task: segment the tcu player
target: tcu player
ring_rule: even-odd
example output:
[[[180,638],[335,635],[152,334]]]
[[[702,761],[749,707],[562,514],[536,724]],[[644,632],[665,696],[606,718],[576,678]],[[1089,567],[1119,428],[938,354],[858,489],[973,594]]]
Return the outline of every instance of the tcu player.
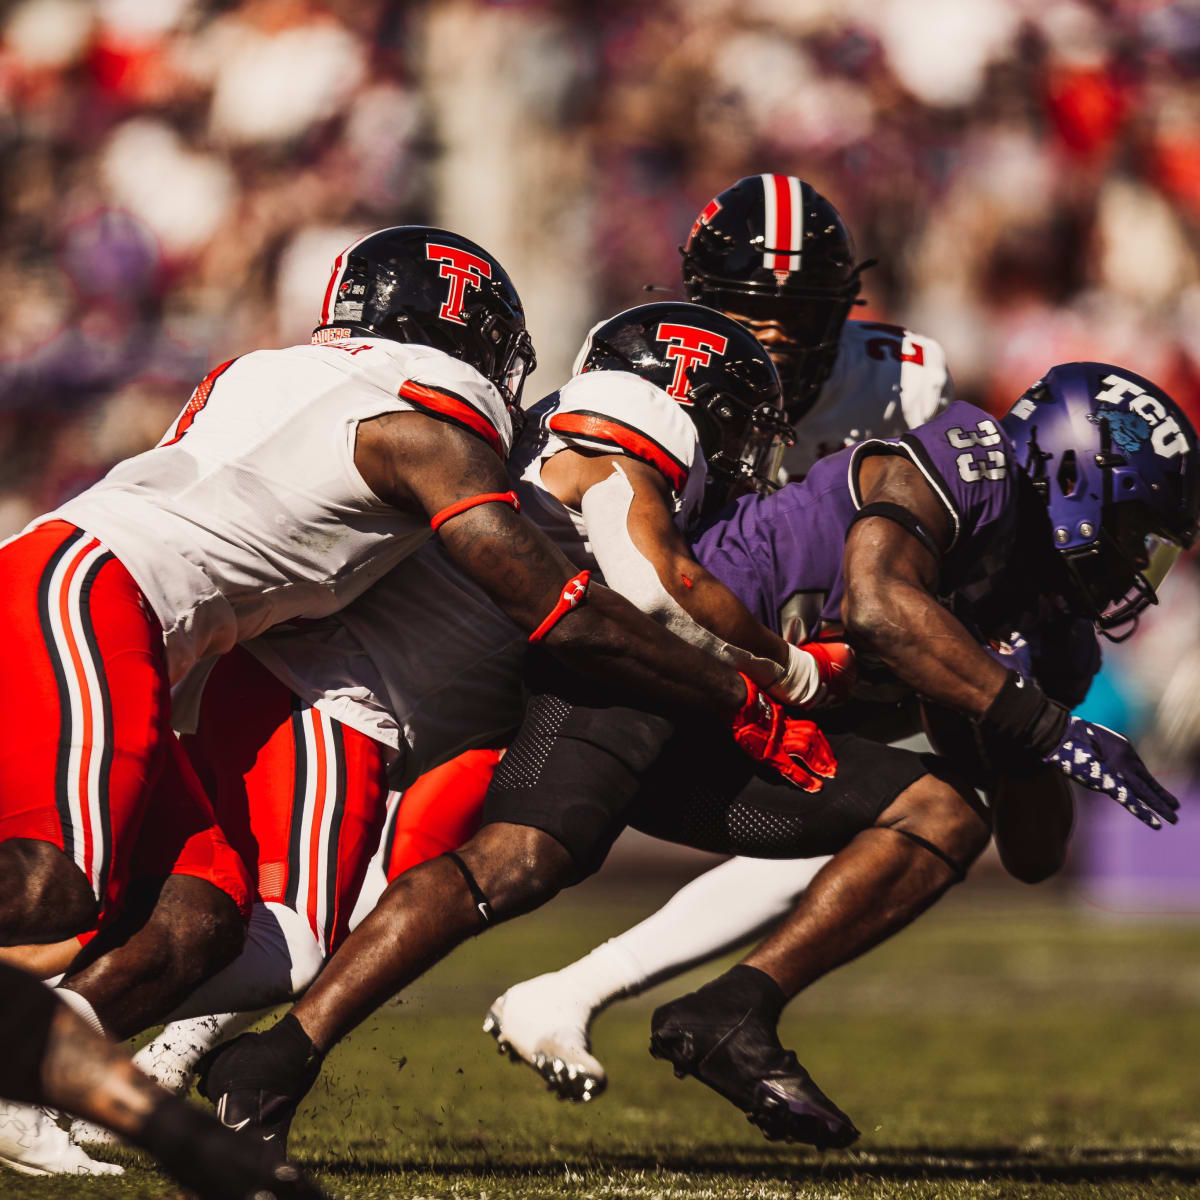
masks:
[[[853,240],[834,206],[807,183],[793,176],[765,174],[745,177],[716,196],[698,214],[682,251],[683,285],[689,299],[720,310],[748,328],[769,351],[780,375],[794,439],[783,460],[783,475],[799,480],[822,456],[871,437],[896,437],[932,418],[953,399],[943,348],[933,339],[896,326],[847,319],[861,288],[860,274],[870,263],[857,263]],[[586,1101],[602,1091],[607,1080],[603,1066],[589,1051],[588,1031],[592,1018],[610,1002],[745,941],[790,910],[825,859],[791,863],[736,858],[696,878],[657,914],[568,968],[516,985],[493,1003],[485,1026],[527,1062],[543,1064],[551,1088]],[[795,605],[781,631],[793,642],[812,636]],[[701,923],[693,918],[698,908],[712,915]]]
[[[1193,544],[1200,515],[1200,473],[1194,432],[1179,407],[1147,380],[1102,363],[1056,366],[1018,401],[1000,425],[963,403],[895,441],[871,440],[819,462],[801,484],[739,502],[733,516],[710,527],[695,546],[697,556],[761,618],[787,622],[793,596],[811,597],[819,620],[842,623],[858,653],[880,660],[901,684],[940,707],[934,725],[957,735],[949,762],[919,756],[936,773],[970,773],[967,782],[994,785],[996,834],[1006,866],[1026,879],[1042,878],[1059,864],[1071,826],[1071,799],[1054,773],[1114,798],[1152,828],[1176,820],[1177,802],[1152,779],[1124,737],[1068,715],[1100,662],[1094,629],[1110,633],[1137,617],[1180,549]],[[827,971],[892,933],[965,872],[971,858],[921,834],[910,813],[898,821],[884,813],[823,866],[788,919],[739,965],[702,990],[659,1008],[652,1018],[652,1051],[726,1096],[772,1136],[790,1136],[822,1146],[848,1144],[858,1133],[835,1108],[813,1102],[811,1081],[774,1032],[783,1005]],[[561,1095],[583,1098],[592,1067],[562,1036],[553,1048],[560,1062],[543,1061],[551,1049],[535,1042],[520,1050]],[[510,1048],[513,1027],[503,1009],[488,1022]],[[616,938],[607,961],[640,949],[635,935]],[[980,643],[1010,637],[1019,653],[989,655]],[[747,934],[717,912],[712,917],[731,938]],[[691,964],[709,955],[707,945],[695,938]],[[849,756],[839,752],[839,778],[850,768]],[[982,762],[962,750],[979,745]]]
[[[186,796],[203,806],[168,724],[168,687],[197,663],[286,620],[323,617],[343,607],[437,532],[453,559],[491,595],[514,623],[564,661],[667,703],[725,714],[745,751],[809,780],[787,753],[796,738],[805,751],[814,736],[808,723],[793,724],[740,672],[679,641],[607,588],[589,586],[548,539],[519,514],[504,469],[523,380],[534,359],[518,296],[500,264],[480,247],[452,233],[418,226],[384,230],[358,241],[336,260],[313,344],[246,355],[211,372],[158,447],[116,466],[105,479],[0,548],[0,611],[13,643],[0,664],[0,943],[52,942],[89,928],[128,872],[147,806],[159,814]],[[158,1018],[194,986],[196,971],[170,936],[173,924],[222,931],[221,958],[238,947],[227,931],[239,920],[231,884],[201,876],[168,879],[154,919],[65,982],[63,994],[91,1023],[123,1033]],[[219,963],[197,955],[205,971]]]

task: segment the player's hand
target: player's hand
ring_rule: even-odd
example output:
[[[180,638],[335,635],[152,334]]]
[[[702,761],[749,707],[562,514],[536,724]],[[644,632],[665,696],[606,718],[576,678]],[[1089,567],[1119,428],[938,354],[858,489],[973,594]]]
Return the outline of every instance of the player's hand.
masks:
[[[850,645],[842,641],[811,641],[800,647],[817,661],[821,684],[821,689],[813,702],[817,705],[832,705],[844,703],[850,699],[850,695],[857,678],[856,654]]]
[[[1007,670],[1013,670],[1026,679],[1034,678],[1032,647],[1019,631],[1012,631],[1004,640],[994,639],[983,646],[985,651],[1002,666]]]
[[[1074,716],[1069,719],[1062,743],[1044,760],[1059,767],[1070,779],[1086,788],[1103,793],[1115,800],[1146,825],[1156,829],[1161,827],[1160,817],[1172,824],[1176,823],[1179,801],[1153,778],[1127,738],[1103,726]]]
[[[808,792],[819,792],[825,779],[836,776],[837,764],[830,746],[818,727],[813,722],[789,718],[780,705],[774,702],[743,674],[748,699],[732,720],[732,730],[735,741],[751,758],[771,766],[794,785]]]

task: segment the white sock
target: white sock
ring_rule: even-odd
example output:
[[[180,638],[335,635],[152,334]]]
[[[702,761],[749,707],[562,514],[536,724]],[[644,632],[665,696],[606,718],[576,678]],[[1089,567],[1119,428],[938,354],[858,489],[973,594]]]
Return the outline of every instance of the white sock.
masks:
[[[79,993],[68,988],[59,987],[53,989],[57,997],[75,1012],[89,1027],[102,1036],[106,1036],[104,1028],[98,1016],[90,1002]]]
[[[307,987],[323,965],[324,953],[305,918],[292,909],[279,904],[258,902],[253,907],[244,947],[238,958],[202,984],[168,1016],[168,1022],[217,1013],[255,1011],[289,1001]]]
[[[599,946],[588,955],[556,973],[556,978],[595,1011],[623,995],[633,995],[744,943],[789,912],[828,858],[785,861],[735,858],[697,877],[673,896],[661,909],[634,927]]]
[[[257,1012],[234,1013],[230,1012],[171,1022],[149,1043],[134,1056],[134,1064],[171,1091],[180,1092],[190,1086],[193,1069],[202,1055],[220,1042],[244,1029],[256,1019]]]

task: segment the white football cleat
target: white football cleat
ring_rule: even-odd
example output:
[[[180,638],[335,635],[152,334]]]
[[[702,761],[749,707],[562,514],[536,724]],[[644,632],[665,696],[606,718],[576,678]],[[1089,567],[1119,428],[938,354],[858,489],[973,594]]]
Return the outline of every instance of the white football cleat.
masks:
[[[26,1175],[43,1176],[59,1174],[76,1175],[123,1175],[122,1166],[93,1159],[58,1126],[47,1110],[10,1102],[0,1102],[0,1164]]]
[[[590,1052],[589,1027],[592,1013],[558,983],[554,973],[542,975],[516,985],[494,1000],[481,1027],[497,1041],[500,1053],[507,1053],[510,1060],[527,1062],[546,1082],[548,1090],[561,1098],[586,1103],[605,1091],[607,1081],[605,1068]]]

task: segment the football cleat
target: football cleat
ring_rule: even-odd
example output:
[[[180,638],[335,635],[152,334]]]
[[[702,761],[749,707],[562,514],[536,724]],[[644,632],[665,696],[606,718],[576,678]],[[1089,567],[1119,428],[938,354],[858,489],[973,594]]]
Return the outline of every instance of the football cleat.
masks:
[[[510,1061],[527,1063],[545,1080],[548,1090],[564,1100],[587,1102],[604,1092],[607,1082],[604,1066],[590,1053],[588,1029],[591,1014],[589,1009],[580,1010],[573,1000],[554,987],[552,975],[543,975],[516,985],[494,1001],[481,1028],[496,1040],[500,1053],[508,1055]]]
[[[9,1102],[0,1102],[0,1164],[20,1173],[33,1176],[44,1176],[60,1174],[82,1176],[119,1175],[124,1173],[122,1166],[93,1159],[57,1124],[47,1109]]]
[[[769,1140],[809,1143],[819,1149],[844,1148],[861,1136],[853,1123],[816,1085],[792,1052],[781,1045],[772,1023],[750,1006],[727,1007],[712,1003],[714,997],[692,993],[658,1008],[652,1016],[651,1055],[671,1062],[678,1078],[693,1076],[741,1109]]]
[[[199,1092],[215,1106],[217,1118],[227,1129],[244,1132],[269,1145],[281,1161],[285,1157],[287,1139],[294,1114],[319,1074],[322,1057],[311,1045],[298,1023],[290,1015],[266,1033],[246,1033],[210,1051],[197,1065]]]

